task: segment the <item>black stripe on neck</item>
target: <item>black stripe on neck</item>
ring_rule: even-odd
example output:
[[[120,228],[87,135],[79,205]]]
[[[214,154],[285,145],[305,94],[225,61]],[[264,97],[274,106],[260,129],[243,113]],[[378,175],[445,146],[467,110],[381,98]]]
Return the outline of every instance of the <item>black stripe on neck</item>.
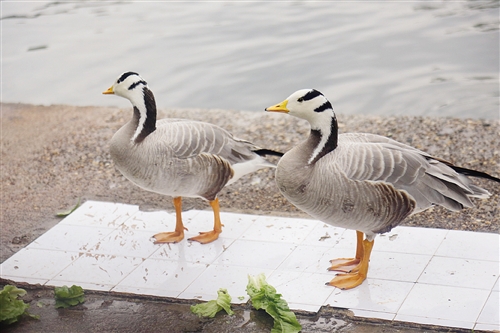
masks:
[[[322,149],[317,155],[309,164],[315,164],[318,160],[332,151],[337,148],[338,142],[338,126],[337,121],[334,115],[331,122],[330,134]],[[310,138],[315,142],[314,149],[320,144],[323,134],[320,130],[315,129],[311,129]]]
[[[147,136],[156,130],[156,120],[157,112],[156,105],[153,93],[146,87],[143,88],[145,106],[146,108],[146,118],[144,122],[143,127],[141,131],[135,140],[135,143],[139,143],[143,141]],[[134,114],[139,120],[141,115],[139,109],[134,106]]]
[[[117,81],[117,83],[123,82],[128,76],[133,75],[137,75],[138,77],[138,74],[134,72],[125,72],[127,73],[123,73]]]
[[[314,89],[312,89],[301,98],[304,101],[310,100],[319,96],[322,95],[320,92]]]

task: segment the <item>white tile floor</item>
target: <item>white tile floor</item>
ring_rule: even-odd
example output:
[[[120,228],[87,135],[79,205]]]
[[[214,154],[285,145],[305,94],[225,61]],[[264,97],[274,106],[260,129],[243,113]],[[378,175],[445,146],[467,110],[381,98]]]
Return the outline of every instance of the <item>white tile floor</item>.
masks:
[[[248,275],[265,274],[268,280],[295,310],[317,311],[323,304],[350,309],[358,316],[480,330],[500,330],[499,309],[500,298],[499,277],[499,234],[494,234],[419,228],[400,227],[376,238],[367,281],[355,289],[344,291],[323,284],[334,277],[334,273],[326,271],[330,259],[354,255],[355,247],[355,232],[331,227],[315,220],[223,213],[221,217],[225,226],[220,238],[211,244],[203,245],[185,240],[177,244],[154,245],[150,237],[157,232],[173,230],[175,222],[175,215],[164,212],[141,212],[137,206],[89,201],[53,228],[3,263],[0,269],[1,277],[9,280],[58,286],[77,284],[86,289],[123,292],[189,299],[214,300],[218,288],[227,288],[235,303],[247,302],[248,298],[245,290]],[[211,211],[189,211],[183,213],[187,238],[212,228],[213,216]]]

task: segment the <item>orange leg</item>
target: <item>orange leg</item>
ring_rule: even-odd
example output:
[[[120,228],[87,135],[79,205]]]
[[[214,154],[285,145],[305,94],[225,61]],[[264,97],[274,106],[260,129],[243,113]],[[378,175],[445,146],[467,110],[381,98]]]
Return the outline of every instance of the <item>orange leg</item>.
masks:
[[[200,232],[200,235],[194,237],[188,239],[192,241],[197,241],[203,244],[209,243],[218,239],[219,235],[222,231],[222,225],[220,219],[220,212],[219,201],[216,197],[215,199],[209,202],[213,210],[214,214],[214,228],[212,231],[204,232]]]
[[[368,270],[370,257],[372,249],[374,244],[374,240],[370,241],[364,239],[362,242],[363,254],[357,267],[353,269],[350,273],[340,274],[340,273],[332,280],[326,284],[342,289],[350,289],[360,285],[366,279]]]
[[[351,272],[356,269],[360,262],[361,257],[363,257],[363,233],[360,231],[356,231],[357,239],[357,245],[355,258],[342,258],[334,259],[330,261],[331,265],[328,269],[330,271],[334,271]]]
[[[155,244],[162,243],[176,243],[181,241],[184,237],[184,230],[188,229],[183,226],[182,217],[182,197],[174,197],[173,201],[176,213],[176,226],[174,232],[165,232],[159,233],[153,236],[155,239]]]

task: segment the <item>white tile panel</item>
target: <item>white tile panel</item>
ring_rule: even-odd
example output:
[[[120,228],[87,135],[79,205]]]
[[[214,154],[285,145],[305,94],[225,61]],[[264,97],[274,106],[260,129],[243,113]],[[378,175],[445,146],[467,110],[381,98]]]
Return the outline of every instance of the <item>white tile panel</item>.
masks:
[[[161,294],[166,295],[166,294],[178,296],[182,292],[206,269],[208,265],[204,264],[193,263],[178,261],[159,259],[147,259],[123,279],[119,283],[113,290],[118,291],[132,290],[134,287],[136,291],[149,290],[156,291]]]
[[[232,266],[236,267],[240,266],[261,268],[266,269],[276,269],[292,252],[296,246],[290,243],[283,243],[265,242],[250,240],[238,239],[227,248],[214,262],[215,264]]]
[[[500,328],[500,292],[496,291],[493,291],[488,298],[484,307],[482,310],[477,322],[481,324],[495,325]]]
[[[500,239],[498,234],[450,230],[443,242],[437,251],[435,255],[449,257],[469,259],[473,259],[499,262],[499,249]]]
[[[327,300],[326,303],[332,306],[359,310],[363,310],[376,312],[396,314],[410,292],[414,284],[409,282],[393,281],[368,278],[364,283],[357,287],[349,290],[341,290],[336,288]]]
[[[336,228],[315,220],[225,213],[221,213],[223,232],[217,241],[204,245],[186,239],[213,228],[213,214],[211,210],[182,212],[182,217],[186,228],[185,239],[176,244],[154,244],[151,237],[157,232],[172,231],[175,226],[175,214],[163,211],[143,212],[136,206],[105,202],[88,201],[43,235],[0,265],[0,277],[18,282],[37,283],[53,286],[79,285],[86,289],[202,300],[216,299],[218,288],[227,288],[234,304],[247,302],[246,287],[249,275],[265,274],[269,283],[274,286],[293,310],[316,311],[323,305],[350,309],[357,316],[479,330],[499,330],[499,234],[494,234],[407,227],[398,227],[375,239],[367,280],[357,288],[343,291],[324,284],[335,277],[336,272],[327,271],[331,259],[351,257],[355,254],[356,236],[355,231]]]
[[[488,298],[490,291],[486,290],[448,286],[438,285],[434,285],[418,283],[414,287],[397,313],[401,315],[424,317],[424,318],[444,320],[468,323],[467,328],[475,323]]]
[[[35,278],[45,280],[50,280],[67,267],[73,262],[80,257],[81,253],[65,251],[38,249],[26,248],[22,249],[12,257],[1,265],[1,270],[2,276]]]
[[[304,272],[282,271],[274,271],[267,280],[277,291],[277,293],[282,294],[284,299],[288,302],[293,303],[316,305],[324,304],[335,288],[325,285],[330,279],[327,274],[320,274]]]
[[[306,238],[316,225],[318,222],[313,220],[264,216],[259,216],[249,228],[245,232],[241,237],[241,239],[250,240],[254,240],[272,242],[286,242],[299,244],[306,239]]]
[[[498,266],[497,262],[469,259],[442,257],[434,256],[418,281],[420,283],[433,284],[478,289],[492,290],[499,275]]]

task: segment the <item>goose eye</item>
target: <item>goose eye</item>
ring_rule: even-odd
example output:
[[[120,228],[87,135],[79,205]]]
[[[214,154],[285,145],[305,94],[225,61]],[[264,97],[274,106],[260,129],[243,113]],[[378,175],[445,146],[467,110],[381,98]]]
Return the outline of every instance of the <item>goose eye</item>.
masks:
[[[304,98],[302,97],[297,100],[297,101],[301,103],[304,101]]]

